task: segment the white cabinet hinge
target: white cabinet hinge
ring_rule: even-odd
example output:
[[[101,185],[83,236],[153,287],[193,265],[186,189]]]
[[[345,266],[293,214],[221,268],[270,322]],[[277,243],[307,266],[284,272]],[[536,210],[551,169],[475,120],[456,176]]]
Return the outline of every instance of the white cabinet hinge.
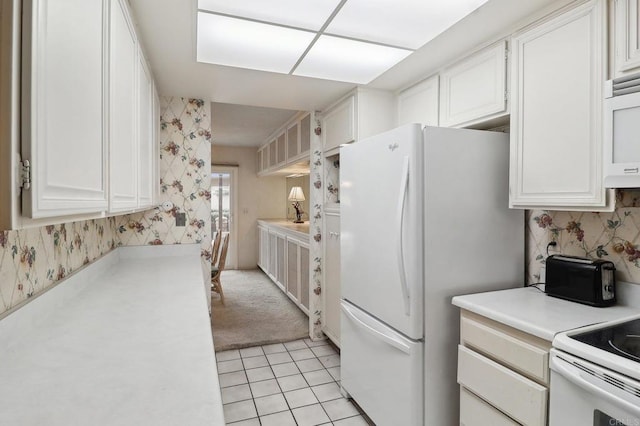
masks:
[[[29,160],[21,160],[20,163],[20,187],[25,190],[29,190],[31,186],[32,179],[31,172],[31,165]]]
[[[507,90],[505,90],[504,95],[504,101],[508,101],[509,93]]]

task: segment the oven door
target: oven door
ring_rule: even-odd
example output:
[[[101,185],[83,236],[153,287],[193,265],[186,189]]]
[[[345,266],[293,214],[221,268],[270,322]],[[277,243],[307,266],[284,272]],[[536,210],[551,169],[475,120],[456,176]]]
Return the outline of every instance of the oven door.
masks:
[[[583,425],[606,426],[640,426],[640,383],[627,377],[614,372],[555,349],[551,349],[551,359],[550,363],[551,371],[549,421],[549,426]]]

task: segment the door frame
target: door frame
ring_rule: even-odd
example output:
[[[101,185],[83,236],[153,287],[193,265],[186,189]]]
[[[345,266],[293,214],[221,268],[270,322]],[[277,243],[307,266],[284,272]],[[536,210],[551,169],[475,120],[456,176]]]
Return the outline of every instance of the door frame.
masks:
[[[237,269],[238,263],[238,199],[238,166],[220,165],[213,164],[211,167],[211,188],[213,188],[215,175],[218,173],[228,173],[230,176],[230,228],[230,238],[226,261],[225,265],[225,269]]]

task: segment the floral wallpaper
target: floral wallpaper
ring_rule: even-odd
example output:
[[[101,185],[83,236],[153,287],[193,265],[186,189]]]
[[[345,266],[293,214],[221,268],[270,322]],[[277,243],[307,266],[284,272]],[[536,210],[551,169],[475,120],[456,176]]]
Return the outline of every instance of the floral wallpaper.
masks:
[[[311,180],[310,197],[311,212],[309,213],[310,219],[310,260],[311,258],[310,271],[311,275],[310,285],[311,291],[309,305],[310,337],[313,339],[323,339],[324,335],[322,331],[323,304],[322,299],[322,273],[323,259],[322,231],[323,217],[322,213],[324,196],[323,191],[323,162],[322,143],[319,137],[312,137],[311,144],[310,175]]]
[[[612,212],[567,212],[534,210],[527,212],[527,225],[526,246],[528,263],[527,268],[527,283],[535,283],[540,281],[540,273],[547,255],[547,244],[554,240],[558,245],[549,248],[549,254],[559,253],[611,260],[616,266],[616,280],[640,284],[640,190],[616,190],[616,209]]]
[[[172,201],[174,208],[167,212],[162,211],[158,208],[143,212],[117,217],[116,224],[119,242],[124,246],[193,243],[200,243],[202,248],[203,273],[206,278],[210,273],[211,249],[211,208],[210,204],[211,148],[211,130],[210,103],[201,100],[176,97],[160,97],[161,129],[159,137],[160,149],[160,202]],[[176,226],[176,216],[181,213],[186,213],[186,226]]]
[[[60,224],[22,230],[0,231],[0,314],[6,312],[70,274],[82,266],[88,264],[110,251],[118,245],[118,237],[115,224],[115,218],[100,219]]]
[[[339,203],[340,201],[339,191],[340,183],[340,164],[339,160],[340,158],[339,154],[326,158],[325,177],[325,184],[326,188],[325,201],[327,203]]]

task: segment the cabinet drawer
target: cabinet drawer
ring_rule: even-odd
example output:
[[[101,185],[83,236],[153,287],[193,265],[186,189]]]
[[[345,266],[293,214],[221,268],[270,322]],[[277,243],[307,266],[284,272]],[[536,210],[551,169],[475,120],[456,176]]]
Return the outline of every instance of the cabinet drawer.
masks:
[[[497,426],[519,426],[519,424],[463,387],[460,387],[460,426],[488,425]]]
[[[548,385],[549,381],[549,369],[548,365],[549,353],[548,347],[542,347],[526,341],[505,329],[501,330],[483,323],[465,313],[461,317],[461,342],[467,346],[471,346],[478,351],[532,379]],[[536,339],[531,336],[531,340]]]
[[[474,393],[520,423],[533,426],[546,424],[548,392],[546,388],[487,358],[461,345],[458,348],[458,383]]]

